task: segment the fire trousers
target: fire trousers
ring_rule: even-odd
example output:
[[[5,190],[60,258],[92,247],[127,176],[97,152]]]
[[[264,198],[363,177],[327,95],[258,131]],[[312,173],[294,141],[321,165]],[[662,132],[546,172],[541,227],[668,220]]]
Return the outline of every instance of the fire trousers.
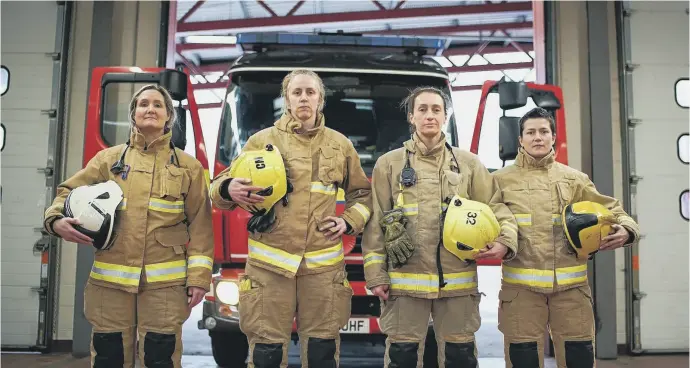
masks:
[[[481,325],[479,309],[481,294],[435,299],[426,299],[407,296],[390,296],[387,301],[382,301],[382,310],[380,320],[380,325],[383,333],[387,335],[384,362],[384,368],[423,368],[424,344],[431,316],[438,347],[438,362],[439,368],[449,368],[453,367],[474,368],[478,367],[477,352],[474,335]]]
[[[87,283],[84,294],[84,313],[93,328],[91,342],[91,367],[96,368],[134,368],[136,353],[138,349],[139,365],[148,368],[181,368],[182,343],[181,339],[182,325],[189,315],[186,291],[185,286],[176,286],[142,291],[137,294]]]
[[[595,325],[590,287],[586,285],[550,294],[536,292],[519,287],[503,284],[499,297],[498,328],[503,333],[506,367],[523,368],[521,367],[535,368],[544,366],[543,345],[548,324],[554,345],[558,368],[591,368],[595,366],[594,349]]]
[[[238,307],[240,318],[240,328],[247,337],[250,348],[248,368],[286,368],[288,363],[288,349],[295,317],[301,348],[300,354],[303,368],[336,368],[339,364],[340,329],[347,324],[350,316],[352,291],[346,278],[344,267],[315,274],[299,274],[294,278],[288,278],[277,273],[247,264],[240,288],[240,301]]]

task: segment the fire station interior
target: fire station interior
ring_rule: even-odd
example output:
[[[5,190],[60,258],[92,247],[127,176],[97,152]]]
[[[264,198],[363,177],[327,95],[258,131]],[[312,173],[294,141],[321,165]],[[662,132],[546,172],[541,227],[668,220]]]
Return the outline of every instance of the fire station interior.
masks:
[[[601,193],[614,196],[642,228],[640,245],[597,254],[587,265],[596,321],[595,357],[597,367],[687,367],[689,338],[688,297],[688,174],[690,84],[688,80],[688,3],[671,1],[552,2],[546,1],[299,0],[155,1],[111,2],[3,1],[0,5],[2,29],[0,52],[2,174],[0,201],[2,215],[0,255],[2,367],[88,367],[91,327],[84,317],[84,287],[93,263],[93,248],[60,240],[42,231],[43,213],[53,200],[56,186],[83,168],[96,141],[109,145],[124,143],[129,133],[128,105],[132,94],[147,81],[127,77],[107,86],[95,78],[97,68],[120,67],[116,73],[140,73],[165,69],[185,72],[190,93],[176,107],[182,116],[175,143],[205,164],[210,179],[234,157],[252,134],[271,125],[281,113],[280,83],[286,72],[302,63],[318,71],[328,88],[325,107],[326,125],[345,134],[353,143],[368,176],[380,155],[400,146],[410,133],[400,102],[415,85],[434,85],[448,91],[453,101],[445,131],[452,145],[476,153],[490,172],[514,162],[500,153],[504,117],[519,117],[537,104],[531,98],[520,108],[502,110],[497,93],[481,94],[487,80],[553,87],[564,130],[560,132],[567,165],[588,174]],[[246,345],[224,337],[222,320],[209,320],[209,310],[221,310],[219,298],[208,298],[193,309],[183,327],[183,367],[220,367]],[[501,265],[479,265],[481,329],[475,334],[480,368],[504,367],[503,335],[497,329]],[[340,367],[383,367],[385,347],[375,314],[369,319],[352,319],[341,331]],[[307,51],[304,39],[287,38],[281,56],[262,62],[262,45],[242,41],[255,34],[309,35],[330,47],[340,47],[356,38],[400,43],[399,47],[349,54],[357,57],[319,65],[326,52]],[[354,281],[364,280],[358,237],[346,262]],[[422,65],[406,64],[410,50],[402,40],[427,43]],[[241,268],[247,257],[235,254],[213,266],[218,277],[225,268]],[[353,311],[377,311],[376,298],[363,292]],[[392,74],[373,73],[368,68],[375,63],[401,66]],[[300,367],[298,340],[289,346],[289,367]],[[545,346],[545,367],[556,367],[553,346],[548,337]],[[430,78],[430,67],[448,79]],[[100,121],[92,120],[91,111],[99,111]],[[100,88],[104,91],[100,100],[93,97]]]

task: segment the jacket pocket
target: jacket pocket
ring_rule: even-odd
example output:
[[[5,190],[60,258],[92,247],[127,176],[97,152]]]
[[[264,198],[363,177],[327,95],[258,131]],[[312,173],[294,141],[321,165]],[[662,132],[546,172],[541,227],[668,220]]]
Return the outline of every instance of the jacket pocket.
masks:
[[[264,287],[255,279],[249,276],[245,275],[240,278],[239,299],[238,309],[240,330],[246,334],[261,334],[261,325],[263,310],[263,292]]]
[[[345,271],[339,272],[335,275],[333,287],[334,289],[333,306],[333,318],[337,325],[337,329],[339,330],[347,324],[349,320],[351,312],[351,301],[353,292],[347,279],[347,275]]]
[[[186,246],[190,239],[187,227],[183,222],[174,226],[156,229],[155,233],[155,237],[158,243],[164,247],[173,249],[176,255],[183,255],[186,251]]]
[[[499,292],[498,297],[499,301],[498,320],[498,328],[505,336],[515,336],[519,334],[518,317],[515,313],[518,311],[514,308],[519,308],[519,306],[513,305],[520,291],[513,289],[508,289],[502,288]]]
[[[463,197],[467,197],[466,190],[462,190],[461,186],[463,181],[462,179],[462,175],[454,172],[450,170],[444,170],[444,177],[445,177],[443,190],[443,196],[442,200],[451,199],[454,195],[458,195]]]
[[[344,179],[344,158],[339,149],[336,149],[330,146],[324,146],[320,148],[319,159],[319,166],[318,177],[320,181],[328,185],[331,184],[337,184],[340,188]]]
[[[559,200],[559,212],[563,210],[564,207],[571,203],[572,199],[573,199],[572,183],[571,181],[558,181],[556,184]]]
[[[166,165],[161,178],[161,195],[163,198],[167,197],[175,199],[181,198],[183,193],[187,193],[187,189],[185,186],[185,171],[171,164]]]

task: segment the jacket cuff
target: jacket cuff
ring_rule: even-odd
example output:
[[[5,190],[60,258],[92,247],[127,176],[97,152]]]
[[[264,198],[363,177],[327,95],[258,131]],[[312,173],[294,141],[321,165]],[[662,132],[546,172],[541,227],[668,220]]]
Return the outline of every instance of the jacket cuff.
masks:
[[[219,193],[221,197],[222,198],[227,201],[232,201],[232,198],[229,193],[229,186],[233,178],[229,178],[225,180],[221,183],[220,189],[220,193]]]
[[[197,278],[188,278],[187,281],[186,287],[198,287],[204,289],[207,294],[210,290],[210,285],[212,281],[211,280],[203,281],[201,279]]]
[[[380,276],[366,281],[366,286],[369,290],[377,286],[386,285],[390,285],[390,280],[388,276]]]
[[[210,193],[211,201],[215,207],[224,210],[233,210],[237,205],[229,196],[228,192],[228,188],[231,178],[220,177],[212,184]]]
[[[501,238],[499,238],[495,240],[495,241],[501,244],[502,244],[508,248],[508,252],[506,254],[503,258],[504,261],[509,261],[515,258],[517,254],[517,247],[513,244],[505,239]]]
[[[44,228],[46,232],[53,236],[60,237],[54,230],[53,226],[56,221],[64,217],[63,215],[57,214],[59,215],[54,215],[46,218],[44,222]]]
[[[351,210],[349,209],[342,213],[340,217],[350,226],[351,230],[348,234],[349,235],[354,235],[358,234],[363,230],[364,226],[364,224],[360,223],[364,221],[359,221],[351,216]]]

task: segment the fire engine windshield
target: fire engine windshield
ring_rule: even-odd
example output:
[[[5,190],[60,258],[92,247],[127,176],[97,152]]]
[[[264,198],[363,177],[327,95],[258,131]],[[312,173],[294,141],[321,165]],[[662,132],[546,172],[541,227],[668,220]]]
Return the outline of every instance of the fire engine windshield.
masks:
[[[359,154],[364,171],[370,176],[377,158],[388,151],[401,147],[403,142],[411,137],[409,127],[404,111],[400,106],[402,100],[417,86],[433,86],[441,89],[450,95],[445,78],[429,76],[352,73],[318,72],[326,86],[326,101],[324,111],[327,127],[338,131],[348,137]],[[226,167],[239,152],[250,136],[265,128],[271,127],[282,114],[283,100],[280,96],[280,88],[285,72],[246,71],[232,74],[232,82],[226,95],[220,131],[218,150],[218,161]],[[456,145],[455,123],[452,113],[445,130],[450,144]]]

